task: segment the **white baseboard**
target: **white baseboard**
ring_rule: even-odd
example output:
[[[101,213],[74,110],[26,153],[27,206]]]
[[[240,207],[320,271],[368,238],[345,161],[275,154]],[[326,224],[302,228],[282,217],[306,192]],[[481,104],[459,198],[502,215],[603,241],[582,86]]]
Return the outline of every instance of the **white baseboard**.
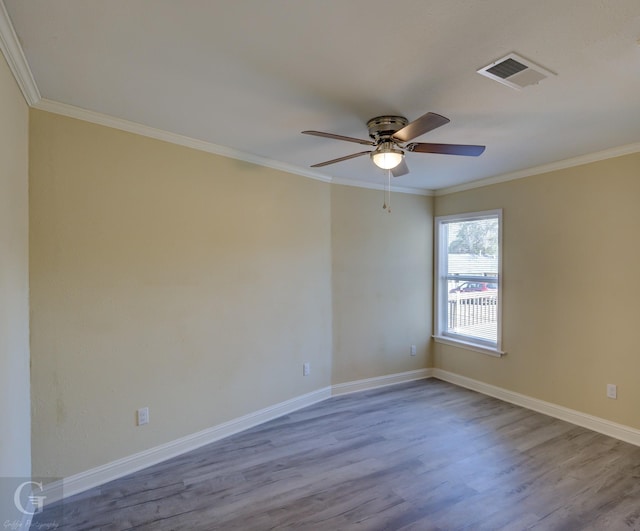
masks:
[[[336,384],[331,387],[331,395],[336,396],[376,388],[399,383],[428,378],[432,375],[432,369],[419,369],[416,370],[365,379]]]
[[[382,387],[399,383],[434,377],[471,390],[584,427],[629,443],[640,446],[640,430],[619,424],[524,395],[440,369],[428,368],[342,383],[320,389],[204,430],[63,479],[45,486],[43,494],[47,496],[47,505],[77,494],[211,443],[289,413],[335,396]]]
[[[93,488],[198,448],[302,408],[324,400],[332,396],[381,387],[398,383],[431,377],[432,368],[411,371],[338,384],[303,395],[230,421],[152,448],[82,472],[45,486],[43,494],[47,496],[47,504],[53,504],[65,498],[79,494]]]
[[[211,443],[297,410],[322,401],[331,397],[331,387],[326,387],[315,391],[274,405],[204,430],[100,466],[96,467],[45,486],[43,494],[47,496],[46,501],[48,505],[98,486]]]
[[[511,391],[440,369],[432,369],[432,376],[459,386],[467,388],[531,410],[551,416],[614,438],[636,445],[640,447],[640,430],[633,428],[561,406]]]

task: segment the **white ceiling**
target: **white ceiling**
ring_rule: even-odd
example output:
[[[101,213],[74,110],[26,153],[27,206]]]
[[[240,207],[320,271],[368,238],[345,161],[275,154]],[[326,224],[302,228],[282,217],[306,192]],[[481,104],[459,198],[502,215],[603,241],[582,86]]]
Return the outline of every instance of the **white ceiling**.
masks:
[[[366,120],[380,114],[401,114],[412,120],[430,110],[448,117],[451,123],[420,137],[419,141],[484,144],[487,150],[480,158],[408,153],[406,159],[412,173],[395,179],[397,186],[435,190],[621,146],[640,142],[640,0],[631,0],[216,0],[3,0],[42,97],[226,147],[308,170],[311,164],[363,150],[363,146],[299,134],[304,129],[314,129],[367,139]],[[476,70],[513,51],[558,75],[519,92],[476,74]],[[383,182],[385,176],[366,156],[318,169],[317,174],[374,185]]]

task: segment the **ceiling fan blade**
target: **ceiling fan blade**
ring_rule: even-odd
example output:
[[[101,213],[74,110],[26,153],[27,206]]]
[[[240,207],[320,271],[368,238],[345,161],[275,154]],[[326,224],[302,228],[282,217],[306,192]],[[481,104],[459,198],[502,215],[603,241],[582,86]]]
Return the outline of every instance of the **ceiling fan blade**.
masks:
[[[391,170],[391,172],[394,177],[398,177],[409,173],[409,169],[404,158],[404,156],[400,164]]]
[[[480,156],[485,150],[485,146],[475,145],[442,144],[436,143],[412,143],[406,146],[407,150],[412,152],[455,155],[470,156]]]
[[[420,136],[425,133],[433,130],[450,122],[448,118],[434,113],[428,112],[422,116],[405,126],[405,127],[394,133],[393,138],[403,142],[407,142]]]
[[[372,146],[376,144],[373,141],[369,140],[358,139],[356,138],[318,131],[310,130],[302,131],[302,134],[305,134],[317,136],[333,139],[352,142]]]
[[[311,167],[321,167],[339,162],[347,160],[371,153],[371,151],[364,151],[362,152],[356,153],[342,157],[323,162],[312,165]]]

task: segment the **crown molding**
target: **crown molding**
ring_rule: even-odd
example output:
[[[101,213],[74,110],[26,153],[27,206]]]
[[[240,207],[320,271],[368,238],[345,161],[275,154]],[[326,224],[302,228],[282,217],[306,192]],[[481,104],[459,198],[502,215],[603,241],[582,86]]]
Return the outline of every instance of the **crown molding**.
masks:
[[[386,189],[385,184],[331,177],[297,166],[273,160],[268,158],[185,136],[70,105],[46,99],[41,99],[30,105],[37,109],[121,130],[202,151],[215,154],[329,183],[382,191]],[[526,169],[499,175],[437,190],[421,189],[397,186],[391,186],[392,192],[426,196],[441,196],[559,170],[635,153],[640,152],[640,143],[634,143]]]
[[[42,98],[3,1],[0,0],[0,48],[28,105],[37,109],[156,139],[198,150],[258,165],[325,182],[372,189],[385,190],[385,185],[353,180],[337,179],[297,166],[273,160],[268,158],[174,133],[78,107]],[[410,194],[432,196],[434,191],[393,186],[390,191]]]
[[[379,190],[383,191],[388,189],[384,184],[367,182],[362,181],[339,178],[334,177],[331,182],[334,184],[370,189]],[[420,189],[396,186],[392,185],[391,190],[392,192],[426,196],[431,196],[435,195],[434,190],[424,189]]]
[[[0,48],[19,87],[28,105],[32,106],[38,102],[41,98],[39,90],[36,84],[25,55],[19,41],[5,6],[3,0],[0,0]]]
[[[633,143],[601,151],[533,167],[517,171],[445,188],[434,191],[436,196],[441,196],[509,181],[569,168],[617,157],[640,152],[640,143]]]
[[[93,123],[186,147],[279,170],[326,182],[332,182],[331,178],[316,172],[310,171],[291,164],[284,163],[224,146],[219,145],[163,130],[78,107],[46,99],[42,99],[32,107],[37,109]]]
[[[41,99],[31,106],[41,110],[132,133],[147,137],[230,158],[329,183],[380,190],[384,190],[385,186],[381,184],[352,180],[334,178],[303,168],[234,149],[174,133],[78,107],[46,99]],[[391,191],[395,192],[428,196],[433,195],[433,191],[420,189],[392,186]]]
[[[38,109],[133,133],[202,151],[231,158],[325,182],[368,189],[385,190],[385,185],[349,179],[334,178],[294,165],[277,161],[231,148],[207,142],[66,104],[42,98],[4,3],[0,0],[0,48],[28,105]],[[559,161],[435,190],[391,186],[391,191],[401,193],[428,196],[441,196],[541,174],[634,153],[640,152],[640,143],[634,143]]]

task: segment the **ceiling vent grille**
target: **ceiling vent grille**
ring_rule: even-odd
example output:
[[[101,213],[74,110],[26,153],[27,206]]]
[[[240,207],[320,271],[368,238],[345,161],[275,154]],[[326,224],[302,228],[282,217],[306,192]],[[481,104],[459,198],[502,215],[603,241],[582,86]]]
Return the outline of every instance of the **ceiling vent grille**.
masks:
[[[476,71],[484,76],[515,89],[519,90],[527,86],[538,84],[542,80],[555,74],[534,63],[523,58],[514,53],[508,55]]]

